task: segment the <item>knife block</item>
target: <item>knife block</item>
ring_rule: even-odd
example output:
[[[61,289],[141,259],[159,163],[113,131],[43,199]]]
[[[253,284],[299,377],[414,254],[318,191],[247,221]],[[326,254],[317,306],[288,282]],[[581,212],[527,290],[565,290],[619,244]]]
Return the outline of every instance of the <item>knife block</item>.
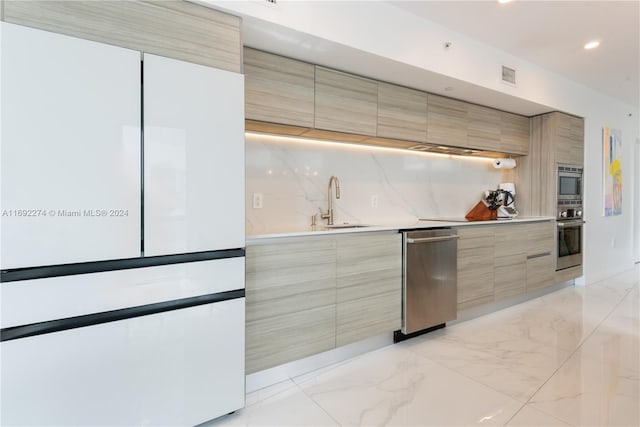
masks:
[[[465,215],[466,219],[470,221],[478,221],[497,220],[497,210],[492,210],[488,208],[484,202],[480,201]]]

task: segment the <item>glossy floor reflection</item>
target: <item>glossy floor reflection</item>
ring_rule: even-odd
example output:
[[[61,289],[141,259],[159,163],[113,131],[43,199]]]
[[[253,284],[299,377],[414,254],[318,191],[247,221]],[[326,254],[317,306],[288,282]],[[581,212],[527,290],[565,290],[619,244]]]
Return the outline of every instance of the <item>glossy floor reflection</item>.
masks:
[[[297,377],[247,396],[247,408],[205,425],[212,426],[459,426],[480,425],[503,426],[640,426],[640,267],[591,285],[566,288],[531,301],[366,354],[336,365]]]

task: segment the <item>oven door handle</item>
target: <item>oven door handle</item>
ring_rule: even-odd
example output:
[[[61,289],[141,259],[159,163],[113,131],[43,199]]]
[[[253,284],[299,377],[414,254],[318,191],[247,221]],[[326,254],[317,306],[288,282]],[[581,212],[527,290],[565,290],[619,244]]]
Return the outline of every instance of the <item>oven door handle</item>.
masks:
[[[559,222],[558,221],[557,226],[561,228],[565,227],[580,226],[586,223],[586,221],[573,221],[571,222]]]

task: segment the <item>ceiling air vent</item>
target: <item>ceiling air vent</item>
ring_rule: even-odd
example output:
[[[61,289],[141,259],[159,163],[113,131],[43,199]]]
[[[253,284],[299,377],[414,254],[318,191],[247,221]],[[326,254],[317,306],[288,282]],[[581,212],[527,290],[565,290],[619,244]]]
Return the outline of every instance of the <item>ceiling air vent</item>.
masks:
[[[514,69],[509,68],[505,66],[502,66],[502,80],[505,82],[516,85],[516,70]]]

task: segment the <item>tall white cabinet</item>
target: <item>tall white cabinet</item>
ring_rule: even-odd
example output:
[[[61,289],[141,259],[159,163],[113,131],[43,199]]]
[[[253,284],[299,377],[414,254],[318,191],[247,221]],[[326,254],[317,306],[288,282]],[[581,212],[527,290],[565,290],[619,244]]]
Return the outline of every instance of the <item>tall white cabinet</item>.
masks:
[[[140,123],[141,119],[140,52],[15,25],[2,22],[1,32],[1,184],[1,268],[6,269],[134,257],[140,256]]]

